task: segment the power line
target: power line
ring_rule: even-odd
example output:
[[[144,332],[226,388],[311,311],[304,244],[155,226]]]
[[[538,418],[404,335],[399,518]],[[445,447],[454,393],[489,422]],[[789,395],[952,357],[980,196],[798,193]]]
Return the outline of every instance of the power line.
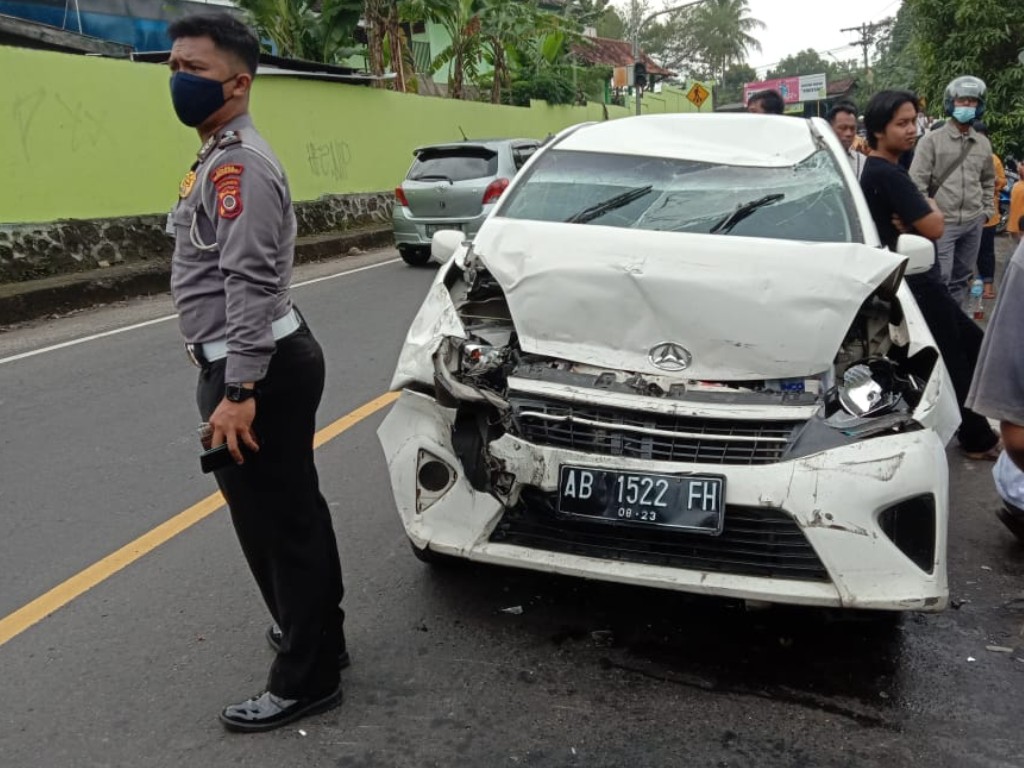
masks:
[[[824,50],[814,50],[813,53],[820,55],[828,55],[851,49],[857,47],[856,45],[848,44],[846,45],[837,47],[832,49]],[[791,58],[796,54],[792,54],[782,59],[766,64],[750,65],[754,70],[770,69],[778,65],[787,58]]]
[[[864,64],[865,72],[869,69],[870,64],[869,57],[869,48],[877,42],[878,36],[878,32],[892,24],[893,20],[891,17],[879,21],[870,23],[864,22],[858,27],[844,28],[839,31],[844,32],[860,32],[861,39],[852,43],[851,46],[859,46],[863,48]]]

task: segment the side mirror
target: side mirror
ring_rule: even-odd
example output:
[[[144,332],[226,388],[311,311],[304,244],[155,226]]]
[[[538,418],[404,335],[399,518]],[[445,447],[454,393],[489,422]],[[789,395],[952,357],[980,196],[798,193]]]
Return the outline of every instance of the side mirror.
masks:
[[[933,242],[921,236],[909,234],[902,234],[897,241],[897,253],[909,259],[905,274],[914,275],[926,273],[932,268],[935,262],[935,247]]]
[[[465,234],[459,230],[440,230],[435,232],[432,238],[431,249],[431,262],[438,264],[445,264],[461,246],[465,239]]]

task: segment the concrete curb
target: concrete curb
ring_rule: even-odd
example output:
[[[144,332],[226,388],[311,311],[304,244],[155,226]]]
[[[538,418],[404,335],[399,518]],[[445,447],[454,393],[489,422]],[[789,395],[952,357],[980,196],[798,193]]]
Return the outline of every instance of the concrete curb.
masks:
[[[161,259],[27,281],[0,285],[0,326],[39,318],[47,315],[64,313],[102,303],[109,303],[140,296],[165,293],[169,290],[170,261]],[[392,245],[392,228],[391,224],[301,238],[296,243],[295,263],[308,263],[346,256],[351,249],[367,250]]]

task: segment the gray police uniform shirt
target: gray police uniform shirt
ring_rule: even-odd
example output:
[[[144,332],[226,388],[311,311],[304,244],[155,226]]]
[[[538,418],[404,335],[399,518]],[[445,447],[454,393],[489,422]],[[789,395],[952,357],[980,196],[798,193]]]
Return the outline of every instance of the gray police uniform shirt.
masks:
[[[966,403],[967,407],[987,417],[1024,426],[1024,299],[1024,240],[1014,253],[1005,273],[996,306],[990,319],[979,356],[971,389]]]
[[[278,160],[254,127],[251,118],[245,114],[229,122],[200,155],[194,185],[180,200],[170,215],[169,230],[173,227],[175,246],[172,262],[171,288],[181,331],[187,343],[227,342],[226,383],[254,382],[265,378],[275,346],[271,324],[291,311],[290,289],[297,226],[288,183]]]

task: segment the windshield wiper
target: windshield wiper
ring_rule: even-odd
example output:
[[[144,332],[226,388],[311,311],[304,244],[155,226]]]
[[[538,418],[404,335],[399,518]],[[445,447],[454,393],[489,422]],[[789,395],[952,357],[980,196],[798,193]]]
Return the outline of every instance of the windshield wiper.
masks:
[[[566,219],[566,223],[587,223],[596,219],[611,211],[624,207],[650,193],[653,189],[653,185],[634,188],[585,209]]]
[[[712,234],[727,233],[738,224],[761,208],[772,205],[784,199],[784,194],[779,193],[767,195],[739,206],[732,212],[720,220],[708,231]]]
[[[410,177],[410,180],[415,181],[440,180],[454,184],[453,180],[447,176],[440,174],[425,174],[420,176]]]

